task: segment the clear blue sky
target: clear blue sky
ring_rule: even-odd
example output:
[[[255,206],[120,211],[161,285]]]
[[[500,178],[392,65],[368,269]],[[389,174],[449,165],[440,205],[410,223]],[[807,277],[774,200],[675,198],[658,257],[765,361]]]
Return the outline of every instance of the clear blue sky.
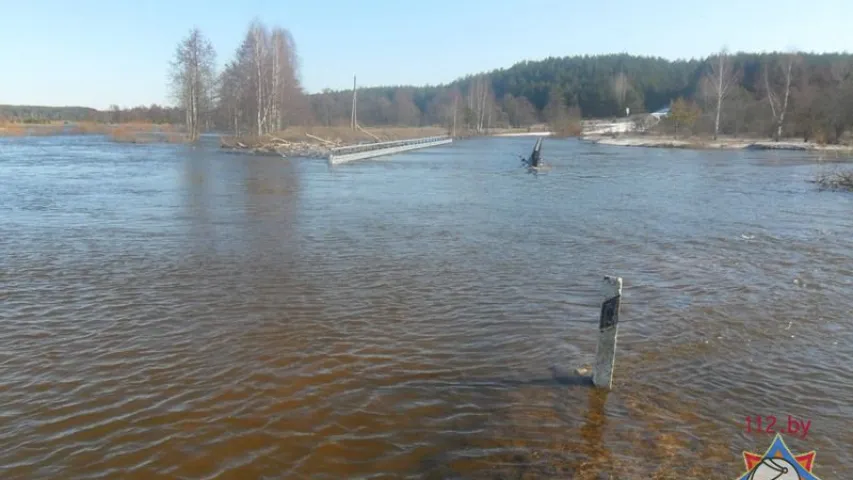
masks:
[[[446,83],[462,75],[508,66],[522,60],[567,55],[622,52],[677,58],[702,57],[726,44],[733,50],[763,51],[796,48],[806,51],[847,51],[853,47],[853,0],[647,0],[516,0],[435,0],[427,1],[395,0],[241,0],[237,1],[193,0],[5,0],[0,13],[0,104],[77,105],[105,108],[114,103],[123,106],[168,102],[166,79],[175,44],[195,25],[213,41],[220,65],[232,56],[252,18],[290,29],[300,52],[302,81],[308,92],[350,87],[354,72],[362,85]]]

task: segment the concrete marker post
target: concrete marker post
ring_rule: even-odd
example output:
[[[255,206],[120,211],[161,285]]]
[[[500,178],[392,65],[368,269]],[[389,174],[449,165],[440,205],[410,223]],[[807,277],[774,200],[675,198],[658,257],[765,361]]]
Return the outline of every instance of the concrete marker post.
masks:
[[[621,300],[622,278],[605,276],[603,282],[601,291],[603,298],[600,317],[599,336],[593,373],[593,384],[597,387],[611,389],[613,372],[615,361],[619,313]]]

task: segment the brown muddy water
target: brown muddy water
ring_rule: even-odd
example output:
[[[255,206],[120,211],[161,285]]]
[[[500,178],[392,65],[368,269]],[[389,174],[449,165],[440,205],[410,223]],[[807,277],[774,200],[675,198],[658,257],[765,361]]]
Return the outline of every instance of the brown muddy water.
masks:
[[[818,191],[808,180],[827,165],[817,157],[785,152],[697,152],[596,146],[569,140],[546,140],[542,152],[551,169],[537,176],[522,170],[517,155],[529,153],[533,139],[479,139],[331,169],[322,161],[228,155],[206,147],[111,144],[97,137],[0,139],[0,479],[504,478],[733,479],[743,473],[742,450],[764,453],[773,436],[745,432],[747,415],[811,420],[808,437],[784,436],[794,453],[817,450],[815,474],[824,479],[852,478],[853,469],[853,194]],[[607,273],[624,276],[625,286],[614,390],[607,394],[579,384],[570,372],[593,359],[597,331],[599,278]]]

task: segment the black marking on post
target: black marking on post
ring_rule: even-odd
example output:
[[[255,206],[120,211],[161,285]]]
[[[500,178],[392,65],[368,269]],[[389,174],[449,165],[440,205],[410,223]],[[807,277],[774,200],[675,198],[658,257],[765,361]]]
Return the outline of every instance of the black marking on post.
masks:
[[[618,322],[619,311],[621,295],[616,296],[611,298],[602,303],[600,319],[600,330],[604,330],[608,328],[616,326]]]

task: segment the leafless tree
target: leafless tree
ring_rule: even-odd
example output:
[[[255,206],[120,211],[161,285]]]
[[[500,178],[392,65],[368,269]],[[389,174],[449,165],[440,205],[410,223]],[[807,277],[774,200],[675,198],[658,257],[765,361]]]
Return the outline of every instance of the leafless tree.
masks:
[[[118,105],[114,104],[109,107],[110,116],[109,114],[111,123],[121,123],[122,120],[121,109]]]
[[[259,136],[281,129],[290,121],[294,121],[297,114],[307,109],[298,77],[298,60],[293,39],[287,30],[280,28],[270,30],[256,19],[250,25],[242,43],[236,52],[234,60],[228,64],[220,79],[220,111],[224,110],[237,133],[252,131]]]
[[[270,67],[271,85],[268,98],[270,117],[270,129],[281,129],[285,121],[284,110],[287,105],[292,103],[291,99],[296,85],[295,69],[296,65],[294,42],[289,32],[281,28],[273,28],[271,36]]]
[[[764,79],[767,98],[770,105],[775,127],[773,132],[774,140],[777,141],[782,137],[785,118],[787,112],[791,88],[793,68],[799,57],[795,53],[789,53],[783,57],[781,66],[783,78],[782,82],[784,86],[780,93],[771,84],[771,66],[767,65],[764,70]]]
[[[538,111],[525,96],[515,97],[510,94],[505,94],[501,101],[503,111],[506,112],[508,122],[510,126],[515,127],[529,126],[537,122]]]
[[[615,97],[620,108],[626,107],[627,93],[630,88],[630,84],[628,78],[621,70],[612,80],[612,86]]]
[[[245,83],[241,77],[241,72],[239,67],[235,62],[228,63],[220,76],[218,102],[220,118],[224,120],[223,124],[233,128],[234,135],[241,135],[241,126],[245,123],[243,106],[242,101],[244,93]]]
[[[724,47],[716,56],[711,58],[709,62],[710,68],[706,76],[706,84],[710,89],[714,96],[716,101],[716,109],[714,127],[714,137],[715,141],[719,135],[721,114],[724,100],[728,94],[731,87],[735,82],[736,75],[730,58],[726,49]]]
[[[352,99],[351,120],[351,129],[355,131],[357,124],[357,88],[356,77],[354,74],[353,81],[353,95]]]
[[[494,95],[491,89],[491,81],[486,75],[479,75],[470,80],[467,98],[467,103],[466,120],[467,128],[472,129],[479,133],[489,126],[491,115],[491,110],[495,108],[495,102]]]
[[[393,101],[395,109],[395,124],[400,125],[412,126],[419,125],[421,117],[421,112],[419,108],[414,102],[412,90],[401,88],[396,90]]]
[[[190,140],[195,141],[200,136],[202,116],[208,113],[213,103],[212,99],[216,77],[215,72],[215,51],[209,40],[205,38],[198,28],[193,28],[185,39],[180,42],[176,50],[174,59],[171,65],[171,85],[172,93],[179,105],[186,112],[186,127]]]
[[[452,119],[452,124],[451,137],[455,137],[456,135],[456,129],[457,111],[458,97],[454,95],[453,100],[452,115],[453,121]]]

